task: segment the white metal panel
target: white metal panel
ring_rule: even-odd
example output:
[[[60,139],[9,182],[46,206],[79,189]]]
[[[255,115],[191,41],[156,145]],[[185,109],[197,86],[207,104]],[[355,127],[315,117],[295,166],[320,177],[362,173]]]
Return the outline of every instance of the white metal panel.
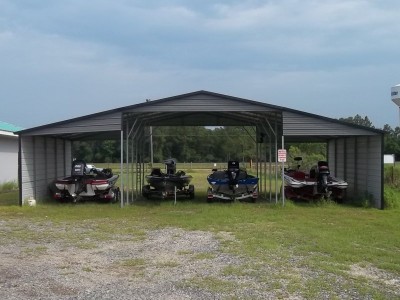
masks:
[[[45,149],[46,155],[45,153],[46,159],[45,157],[46,165],[45,163],[46,171],[46,178],[50,178],[48,177],[54,178],[55,176],[56,171],[55,166],[56,166],[55,157],[56,154],[55,149],[56,144],[54,138],[46,138],[45,143]]]
[[[344,139],[345,143],[345,168],[346,180],[348,183],[347,194],[350,195],[355,195],[356,193],[356,142],[355,138],[349,137],[351,138],[346,138]]]
[[[18,177],[18,137],[11,135],[0,135],[0,183],[8,181],[17,181]]]
[[[65,140],[65,158],[64,156],[65,164],[65,175],[71,174],[72,162],[72,142],[67,140],[66,142]]]
[[[372,136],[369,139],[369,144],[368,149],[365,150],[368,152],[369,165],[368,180],[368,192],[372,195],[375,202],[375,206],[379,206],[381,201],[383,201],[382,196],[382,165],[383,161],[382,144],[382,140],[381,136],[378,137]]]
[[[68,161],[70,166],[71,146],[71,142],[49,137],[35,136],[21,136],[21,192],[23,201],[32,197],[39,201],[48,197],[49,193],[48,185],[61,173],[60,177],[66,173],[65,162]]]
[[[34,196],[34,159],[33,138],[31,137],[21,136],[21,164],[22,176],[20,179],[20,185],[22,197],[22,201]]]
[[[368,137],[360,137],[357,141],[357,167],[358,169],[356,186],[357,190],[357,192],[363,195],[367,194],[368,188],[369,157],[368,156]]]
[[[341,138],[336,140],[336,157],[334,157],[334,161],[337,168],[337,176],[346,180],[350,184],[346,192],[346,197],[356,199],[365,200],[370,196],[375,207],[380,208],[382,199],[382,180],[381,176],[382,168],[382,151],[381,136],[360,136],[356,137],[351,137]],[[334,143],[330,141],[330,157],[333,157],[332,150],[334,153]]]
[[[64,146],[64,141],[61,139],[57,139],[56,142],[56,176],[57,178],[66,175],[65,171],[65,161],[64,157],[65,153]]]

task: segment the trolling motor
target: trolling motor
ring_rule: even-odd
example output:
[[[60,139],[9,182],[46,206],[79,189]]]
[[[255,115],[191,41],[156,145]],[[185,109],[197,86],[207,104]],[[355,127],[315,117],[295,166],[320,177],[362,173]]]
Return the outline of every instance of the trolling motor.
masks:
[[[86,185],[84,181],[86,173],[86,165],[85,161],[81,160],[76,160],[72,162],[71,178],[72,177],[75,183],[75,190],[72,196],[74,200],[75,203],[80,193],[84,192],[88,192],[87,191]]]

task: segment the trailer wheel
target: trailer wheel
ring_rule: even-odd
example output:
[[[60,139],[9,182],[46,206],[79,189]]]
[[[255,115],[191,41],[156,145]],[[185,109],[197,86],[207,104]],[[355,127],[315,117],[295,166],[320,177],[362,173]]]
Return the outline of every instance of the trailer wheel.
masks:
[[[114,196],[112,200],[112,203],[117,203],[119,201],[120,197],[120,190],[118,186],[117,188],[116,188],[113,190],[114,194]]]
[[[195,197],[195,190],[194,185],[189,185],[189,197],[190,199],[194,199]]]
[[[212,188],[209,187],[207,190],[207,201],[208,203],[212,203],[213,202],[213,198],[214,197],[209,197],[210,194],[212,196]]]
[[[142,196],[146,198],[147,199],[149,198],[150,190],[150,185],[144,185],[142,188]]]

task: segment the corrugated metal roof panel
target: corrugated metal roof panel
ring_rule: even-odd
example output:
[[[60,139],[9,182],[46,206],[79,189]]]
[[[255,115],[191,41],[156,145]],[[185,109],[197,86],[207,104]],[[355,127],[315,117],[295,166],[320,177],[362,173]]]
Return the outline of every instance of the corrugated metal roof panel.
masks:
[[[140,119],[144,125],[188,125],[197,126],[214,125],[253,124],[264,123],[267,115],[269,122],[276,119],[279,132],[283,126],[283,135],[297,139],[304,137],[304,140],[311,139],[323,140],[330,136],[357,135],[370,135],[383,134],[381,130],[374,129],[343,122],[325,117],[265,103],[204,91],[195,92],[141,103],[68,120],[20,131],[18,134],[29,135],[48,135],[52,134],[75,139],[86,136],[90,133],[95,134],[101,132],[115,132],[121,130],[123,123],[132,119]],[[283,118],[278,117],[282,114]],[[118,138],[119,134],[114,136]]]
[[[265,105],[260,106],[260,103],[250,101],[242,100],[227,96],[223,97],[208,93],[203,93],[201,94],[196,94],[190,95],[180,98],[174,98],[151,101],[147,102],[147,105],[132,107],[127,110],[129,112],[179,112],[181,111],[190,112],[210,111],[217,112],[248,111],[276,111],[276,108]]]
[[[336,120],[304,113],[296,113],[289,111],[283,111],[282,115],[283,121],[283,136],[340,136],[371,135],[379,134],[373,132],[378,130],[366,128],[352,124],[347,124],[343,122]]]
[[[97,114],[90,116],[82,118],[78,118],[67,121],[61,122],[32,129],[26,130],[26,135],[56,135],[76,133],[99,132],[112,131],[121,130],[121,124],[122,120],[121,116],[121,112],[112,112],[106,116]],[[20,133],[24,134],[25,130]]]

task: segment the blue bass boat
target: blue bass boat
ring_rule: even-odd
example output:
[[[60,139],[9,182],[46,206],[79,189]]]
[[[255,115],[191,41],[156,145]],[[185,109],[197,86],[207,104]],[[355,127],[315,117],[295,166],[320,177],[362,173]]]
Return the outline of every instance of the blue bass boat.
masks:
[[[216,200],[232,201],[239,200],[249,200],[254,203],[258,197],[258,182],[259,178],[253,175],[249,175],[246,171],[239,168],[239,161],[228,161],[228,170],[221,170],[213,169],[213,173],[207,176],[207,180],[210,185],[207,192],[207,201],[212,202]]]

